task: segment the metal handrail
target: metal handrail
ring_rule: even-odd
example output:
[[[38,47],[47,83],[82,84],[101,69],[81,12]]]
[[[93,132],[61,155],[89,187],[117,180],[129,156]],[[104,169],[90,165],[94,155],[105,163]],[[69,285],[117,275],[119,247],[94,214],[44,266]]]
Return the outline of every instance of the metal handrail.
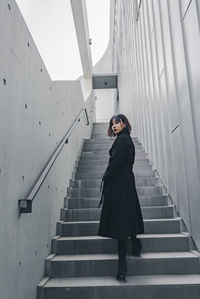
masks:
[[[65,135],[45,166],[38,178],[34,184],[30,191],[24,199],[19,199],[18,202],[19,209],[19,213],[31,213],[32,211],[32,203],[35,197],[42,185],[46,177],[56,160],[62,149],[67,142],[68,144],[68,139],[71,134],[79,121],[80,121],[80,117],[84,110],[86,117],[87,121],[86,125],[89,125],[89,120],[86,108],[83,108],[73,122],[70,128]]]

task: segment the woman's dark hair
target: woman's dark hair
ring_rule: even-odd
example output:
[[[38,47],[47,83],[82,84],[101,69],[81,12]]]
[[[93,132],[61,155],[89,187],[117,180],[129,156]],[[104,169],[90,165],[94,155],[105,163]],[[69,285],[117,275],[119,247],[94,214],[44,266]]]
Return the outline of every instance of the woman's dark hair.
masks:
[[[108,136],[111,137],[109,136],[114,136],[118,135],[116,134],[112,131],[113,120],[117,121],[115,122],[119,122],[122,121],[125,125],[126,123],[126,127],[123,129],[126,130],[129,135],[132,129],[130,124],[126,116],[122,114],[117,114],[113,116],[112,117],[111,119],[110,119],[108,131]]]

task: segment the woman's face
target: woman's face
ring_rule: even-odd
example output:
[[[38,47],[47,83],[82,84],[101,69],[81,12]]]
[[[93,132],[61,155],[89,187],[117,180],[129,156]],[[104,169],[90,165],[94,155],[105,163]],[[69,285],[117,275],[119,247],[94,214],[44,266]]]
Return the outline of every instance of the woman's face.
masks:
[[[113,130],[114,134],[117,134],[123,130],[126,125],[127,124],[124,124],[121,120],[119,121],[115,121],[117,120],[113,119],[112,124],[112,132]]]

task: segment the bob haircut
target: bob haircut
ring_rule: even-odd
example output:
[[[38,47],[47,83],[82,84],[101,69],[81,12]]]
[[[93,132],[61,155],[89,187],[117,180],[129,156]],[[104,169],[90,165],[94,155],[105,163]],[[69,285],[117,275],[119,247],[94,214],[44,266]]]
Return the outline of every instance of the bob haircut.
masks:
[[[123,129],[126,130],[129,135],[132,129],[130,124],[126,116],[122,114],[117,114],[113,116],[112,117],[111,119],[110,119],[108,131],[107,130],[108,134],[109,137],[113,137],[117,135],[117,134],[114,133],[112,129],[113,121],[120,122],[122,121],[127,126]]]

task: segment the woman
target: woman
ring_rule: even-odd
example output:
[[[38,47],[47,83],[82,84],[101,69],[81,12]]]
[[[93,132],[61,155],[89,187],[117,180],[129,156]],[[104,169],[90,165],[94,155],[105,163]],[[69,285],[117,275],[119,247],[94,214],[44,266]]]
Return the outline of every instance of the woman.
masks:
[[[135,148],[131,137],[130,136],[131,127],[128,120],[124,114],[117,114],[112,117],[109,123],[108,136],[117,136],[109,152],[110,157],[108,166],[102,178],[101,187],[103,182],[103,189],[101,199],[99,206],[103,203],[102,208],[98,233],[100,236],[112,238],[117,240],[118,250],[118,269],[117,280],[125,282],[126,273],[127,271],[126,262],[127,240],[130,237],[132,244],[132,254],[136,256],[140,256],[141,246],[141,242],[135,235],[144,233],[144,225],[137,193],[135,186],[135,179],[132,170],[135,157]]]

